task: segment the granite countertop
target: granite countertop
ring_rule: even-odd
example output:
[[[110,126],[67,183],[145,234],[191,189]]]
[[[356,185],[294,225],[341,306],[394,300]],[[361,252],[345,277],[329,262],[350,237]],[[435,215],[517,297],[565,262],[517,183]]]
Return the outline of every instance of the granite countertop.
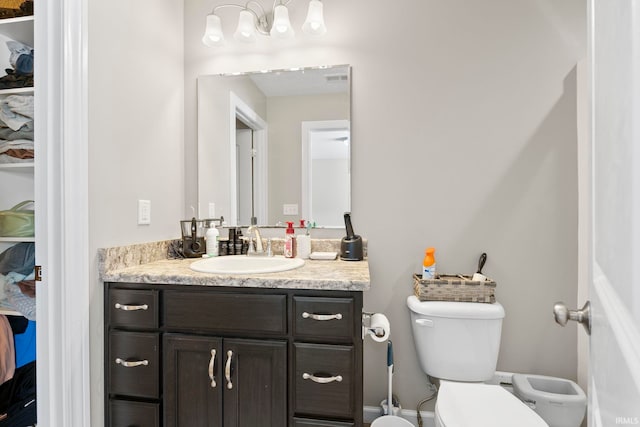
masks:
[[[366,258],[362,261],[350,261],[334,260],[330,261],[312,260],[305,260],[305,265],[297,269],[274,273],[220,275],[192,271],[188,266],[199,259],[167,259],[167,248],[170,241],[165,241],[114,248],[100,249],[98,255],[101,282],[114,282],[211,286],[271,288],[359,291],[370,290],[369,266]],[[328,242],[315,242],[316,249],[312,239],[312,251],[326,249]]]

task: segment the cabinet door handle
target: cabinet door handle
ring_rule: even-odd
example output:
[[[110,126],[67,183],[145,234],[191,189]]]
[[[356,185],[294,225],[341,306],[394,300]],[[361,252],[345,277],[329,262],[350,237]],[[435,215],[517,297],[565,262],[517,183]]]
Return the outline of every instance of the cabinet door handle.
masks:
[[[131,361],[127,361],[120,358],[116,358],[115,361],[116,364],[120,364],[124,367],[129,368],[141,366],[146,366],[149,364],[148,360]]]
[[[147,304],[137,305],[129,305],[117,303],[115,303],[115,308],[118,309],[125,311],[148,310],[148,306]]]
[[[227,359],[225,367],[225,375],[227,382],[227,387],[228,389],[232,389],[233,387],[231,379],[231,365],[233,353],[230,349],[227,353],[228,358]]]
[[[335,381],[340,382],[343,380],[343,377],[340,375],[329,377],[319,377],[305,372],[301,377],[305,380],[309,379],[317,383],[323,384],[330,383]]]
[[[216,355],[216,351],[215,349],[211,349],[211,358],[209,362],[208,369],[208,374],[211,381],[211,387],[214,388],[216,387],[216,383],[214,373],[215,359]]]
[[[328,314],[326,315],[303,312],[302,317],[306,319],[309,318],[319,321],[337,320],[341,320],[343,315],[339,313],[335,314]]]

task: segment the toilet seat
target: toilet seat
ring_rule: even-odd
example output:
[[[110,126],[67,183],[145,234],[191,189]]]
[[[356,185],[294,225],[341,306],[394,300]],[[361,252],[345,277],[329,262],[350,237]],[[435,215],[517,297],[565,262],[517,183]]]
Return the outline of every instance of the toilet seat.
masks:
[[[537,414],[511,393],[500,386],[481,383],[472,383],[454,382],[441,380],[435,409],[436,426],[451,427],[548,427],[545,421]]]

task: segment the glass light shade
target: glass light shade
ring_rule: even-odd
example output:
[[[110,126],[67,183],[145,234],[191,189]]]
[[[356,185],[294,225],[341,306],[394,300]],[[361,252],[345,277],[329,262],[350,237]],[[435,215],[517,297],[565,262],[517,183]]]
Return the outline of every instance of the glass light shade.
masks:
[[[256,41],[256,34],[255,19],[254,15],[250,12],[246,10],[242,10],[239,15],[239,19],[237,28],[234,34],[234,38],[239,41],[248,43],[252,43]]]
[[[270,31],[270,36],[277,38],[290,38],[294,36],[294,31],[291,25],[289,18],[288,10],[285,5],[280,4],[275,7],[274,12],[274,19],[272,27]]]
[[[302,30],[306,33],[312,35],[320,36],[325,34],[327,30],[324,22],[323,15],[323,3],[319,0],[311,0],[309,4],[308,13],[305,22],[302,27]]]
[[[208,14],[206,20],[206,27],[202,42],[206,45],[210,47],[219,46],[224,44],[224,36],[222,31],[221,22],[220,18],[214,14]]]

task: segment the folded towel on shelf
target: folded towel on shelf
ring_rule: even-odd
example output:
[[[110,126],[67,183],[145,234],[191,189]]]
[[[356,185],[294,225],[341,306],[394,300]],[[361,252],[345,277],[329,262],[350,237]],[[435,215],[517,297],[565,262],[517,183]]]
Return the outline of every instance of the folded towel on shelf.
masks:
[[[6,141],[21,140],[21,139],[33,141],[34,139],[34,131],[33,122],[29,122],[22,126],[19,130],[15,131],[4,124],[0,120],[0,139]]]
[[[35,298],[31,298],[23,294],[17,283],[25,280],[27,281],[34,280],[35,276],[34,272],[32,272],[26,276],[15,272],[11,272],[6,275],[0,275],[0,288],[4,288],[0,292],[0,299],[4,299],[13,310],[17,311],[30,320],[36,321],[36,302]]]
[[[22,242],[8,248],[0,254],[0,274],[5,275],[11,272],[24,275],[31,273],[35,267],[35,243],[31,242]]]
[[[0,118],[7,126],[15,131],[19,130],[24,125],[33,121],[33,96],[15,95],[11,95],[0,100]]]
[[[31,95],[10,95],[3,99],[3,100],[8,106],[11,111],[17,114],[33,119],[34,115],[34,97]]]

